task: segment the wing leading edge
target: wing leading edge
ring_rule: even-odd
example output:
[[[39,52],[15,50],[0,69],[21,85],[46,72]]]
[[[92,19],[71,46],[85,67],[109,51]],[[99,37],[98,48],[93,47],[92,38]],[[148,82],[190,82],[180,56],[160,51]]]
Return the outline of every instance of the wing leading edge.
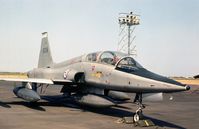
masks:
[[[73,84],[73,82],[69,80],[54,79],[48,79],[34,78],[0,78],[0,81],[4,81],[15,82],[27,82],[32,83],[47,84]]]

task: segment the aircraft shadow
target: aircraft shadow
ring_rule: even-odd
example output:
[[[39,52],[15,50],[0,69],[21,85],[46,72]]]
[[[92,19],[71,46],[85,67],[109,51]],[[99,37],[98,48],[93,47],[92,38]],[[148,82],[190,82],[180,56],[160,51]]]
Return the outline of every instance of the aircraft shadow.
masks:
[[[165,121],[158,119],[147,116],[145,116],[147,120],[148,119],[149,119],[154,122],[156,126],[167,128],[173,128],[182,129],[186,129],[186,128],[176,124]]]
[[[40,111],[45,111],[47,110],[43,107],[53,106],[58,107],[65,107],[74,108],[79,110],[83,112],[88,112],[86,111],[92,112],[98,114],[106,115],[120,118],[125,117],[129,117],[133,116],[134,112],[128,111],[129,108],[124,106],[119,106],[108,108],[101,109],[99,108],[95,108],[84,106],[79,105],[76,103],[70,100],[63,97],[57,96],[42,96],[40,97],[44,100],[46,100],[46,102],[41,102],[33,103],[22,101],[5,102],[1,102],[0,100],[0,106],[7,108],[11,108],[10,104],[11,105],[23,105],[29,108]],[[151,117],[147,116],[144,117],[147,119],[148,119],[152,120],[155,124],[156,126],[168,128],[172,128],[185,129],[185,128],[176,124],[165,121]]]
[[[11,105],[22,105],[29,108],[40,111],[46,111],[45,108],[41,107],[41,106],[40,102],[36,103],[27,102],[23,101],[14,101],[10,102],[2,102],[7,105],[11,108],[10,104]]]
[[[84,109],[84,110],[93,112],[99,114],[107,115],[121,118],[122,117],[132,117],[134,113],[129,111],[123,110],[117,108],[113,108],[101,109],[100,110],[86,107],[81,108]],[[155,124],[155,125],[159,127],[170,128],[185,129],[187,129],[179,125],[165,121],[151,117],[147,116],[144,117],[147,119],[148,119],[152,120]]]
[[[4,102],[0,101],[0,106],[6,108],[11,108],[11,106]]]
[[[52,97],[44,96],[46,97],[45,100],[47,100],[52,103],[57,104],[56,103],[63,106],[67,107],[71,107],[71,106],[77,109],[82,110],[82,112],[88,112],[86,111],[92,112],[98,114],[106,115],[120,118],[126,116],[124,117],[129,117],[133,116],[134,112],[129,111],[127,110],[131,109],[131,108],[123,106],[118,105],[114,107],[101,109],[102,108],[94,108],[86,106],[82,106],[77,104],[70,100],[67,100],[62,97],[64,99],[59,99],[61,98],[60,96]],[[176,124],[165,121],[151,117],[147,116],[144,117],[147,119],[148,119],[152,120],[155,124],[156,125],[160,127],[172,128],[185,129],[185,128]]]

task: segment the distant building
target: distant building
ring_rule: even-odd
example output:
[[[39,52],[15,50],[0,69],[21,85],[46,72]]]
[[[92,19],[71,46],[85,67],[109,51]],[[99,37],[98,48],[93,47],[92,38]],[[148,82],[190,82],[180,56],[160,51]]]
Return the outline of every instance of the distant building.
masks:
[[[193,77],[196,79],[199,79],[199,75],[197,75]]]

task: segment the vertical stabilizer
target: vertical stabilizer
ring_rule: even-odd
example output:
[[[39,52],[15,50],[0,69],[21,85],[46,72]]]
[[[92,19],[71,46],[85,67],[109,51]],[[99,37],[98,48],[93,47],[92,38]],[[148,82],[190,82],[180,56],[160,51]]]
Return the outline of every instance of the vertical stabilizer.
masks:
[[[38,68],[46,67],[50,67],[53,63],[52,56],[51,57],[51,52],[48,40],[48,34],[47,32],[43,32],[42,35],[41,47],[40,52],[38,66]]]

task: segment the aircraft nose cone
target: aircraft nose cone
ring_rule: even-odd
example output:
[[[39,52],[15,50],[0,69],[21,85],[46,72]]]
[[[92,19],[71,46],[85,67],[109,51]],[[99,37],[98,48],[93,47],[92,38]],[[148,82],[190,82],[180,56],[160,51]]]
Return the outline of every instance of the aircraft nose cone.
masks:
[[[186,90],[190,90],[191,89],[190,86],[186,85],[185,88]]]

